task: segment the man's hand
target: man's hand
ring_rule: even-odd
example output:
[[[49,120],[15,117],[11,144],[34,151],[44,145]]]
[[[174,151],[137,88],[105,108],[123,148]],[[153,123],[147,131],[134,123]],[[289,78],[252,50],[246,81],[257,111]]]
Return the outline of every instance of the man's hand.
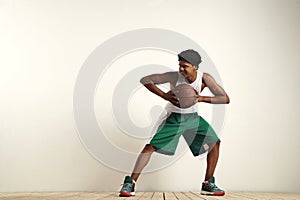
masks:
[[[200,95],[199,94],[197,90],[195,88],[194,90],[196,94],[195,98],[196,96],[196,98],[194,102],[195,103],[202,102],[202,96]]]
[[[170,102],[174,105],[178,107],[180,106],[179,101],[179,100],[174,93],[170,90],[171,91],[167,91],[169,92],[163,94],[162,98]]]

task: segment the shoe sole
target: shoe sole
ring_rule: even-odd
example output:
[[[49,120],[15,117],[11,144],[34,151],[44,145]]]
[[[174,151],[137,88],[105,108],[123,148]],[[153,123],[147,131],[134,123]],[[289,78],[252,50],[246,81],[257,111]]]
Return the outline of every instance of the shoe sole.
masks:
[[[203,191],[202,189],[201,194],[203,195],[218,196],[224,196],[225,194],[225,192],[221,191],[223,192],[213,192]]]
[[[119,197],[126,197],[135,196],[135,192],[120,192]]]

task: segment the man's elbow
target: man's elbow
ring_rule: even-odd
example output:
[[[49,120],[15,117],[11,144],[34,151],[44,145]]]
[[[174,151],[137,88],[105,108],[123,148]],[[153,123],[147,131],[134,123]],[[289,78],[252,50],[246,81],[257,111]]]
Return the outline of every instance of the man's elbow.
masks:
[[[144,77],[140,79],[140,83],[144,85],[151,83],[153,83],[150,78],[146,76],[147,77]]]
[[[230,103],[230,99],[228,95],[226,93],[225,99],[225,103],[228,104]]]
[[[144,85],[146,84],[147,79],[148,78],[144,77],[140,79],[140,83]]]

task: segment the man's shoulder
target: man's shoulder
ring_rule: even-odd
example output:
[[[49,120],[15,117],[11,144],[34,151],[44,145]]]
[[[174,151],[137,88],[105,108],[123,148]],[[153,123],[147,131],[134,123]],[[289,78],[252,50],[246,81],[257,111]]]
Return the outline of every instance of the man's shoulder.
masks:
[[[206,72],[202,72],[202,77],[205,78],[212,78],[214,77],[210,74]]]
[[[177,71],[169,71],[165,73],[173,74],[177,74],[177,76],[179,72]]]
[[[165,72],[164,74],[171,77],[178,77],[179,73],[178,71],[168,71],[170,72]]]

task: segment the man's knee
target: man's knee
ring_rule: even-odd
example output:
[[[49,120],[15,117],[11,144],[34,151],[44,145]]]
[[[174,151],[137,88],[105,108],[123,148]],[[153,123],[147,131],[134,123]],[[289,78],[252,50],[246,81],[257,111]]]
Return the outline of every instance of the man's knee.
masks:
[[[209,151],[210,151],[214,149],[219,149],[220,145],[220,141],[217,141],[217,142],[209,144]]]
[[[142,152],[143,153],[152,153],[157,149],[155,147],[150,144],[146,144]]]

